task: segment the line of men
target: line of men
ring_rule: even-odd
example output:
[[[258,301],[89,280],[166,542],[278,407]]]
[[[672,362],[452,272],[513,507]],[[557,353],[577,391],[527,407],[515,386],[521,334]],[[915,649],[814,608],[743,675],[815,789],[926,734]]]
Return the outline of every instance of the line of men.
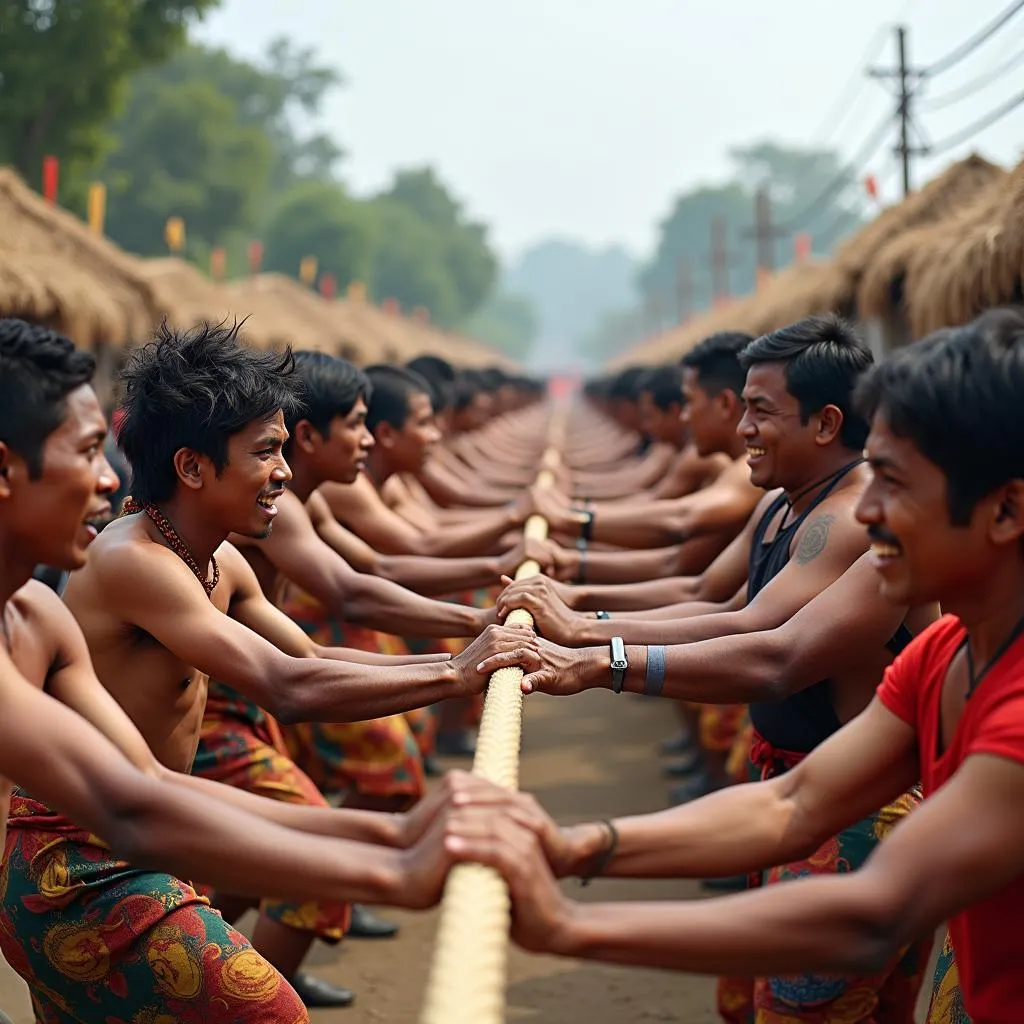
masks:
[[[0,320],[0,536],[3,544],[2,773],[25,788],[2,790],[6,828],[0,909],[0,952],[28,984],[39,1021],[303,1021],[310,1006],[347,1005],[353,996],[299,969],[314,937],[337,942],[348,929],[352,901],[424,907],[437,899],[450,858],[442,837],[467,806],[491,804],[530,814],[529,804],[468,777],[454,776],[424,800],[422,756],[405,715],[447,701],[474,702],[494,665],[521,663],[537,642],[529,631],[493,625],[494,610],[424,596],[395,580],[436,595],[493,582],[529,553],[519,542],[529,499],[509,500],[500,457],[490,459],[491,501],[447,522],[443,505],[430,509],[440,525],[416,530],[417,552],[404,554],[399,540],[383,553],[344,529],[323,506],[320,484],[374,478],[363,500],[385,519],[384,480],[436,447],[437,433],[415,410],[432,388],[411,370],[379,369],[376,410],[372,380],[347,363],[309,353],[258,352],[240,343],[235,327],[204,325],[183,333],[165,329],[127,360],[117,424],[118,446],[132,472],[123,517],[108,523],[119,482],[104,454],[107,424],[90,385],[95,362],[52,330]],[[475,434],[461,440],[464,451],[485,450],[510,416],[540,450],[546,417],[531,407],[536,388],[509,380],[502,394],[465,386],[452,404]],[[435,638],[476,638],[458,654],[344,645],[350,624]],[[315,747],[338,809],[297,765],[302,724],[313,720],[337,729]],[[446,460],[433,474],[450,493],[481,492],[478,468]],[[62,598],[29,577],[38,564],[69,572]],[[303,600],[324,610],[290,619],[282,586],[301,588]],[[254,901],[261,909],[251,944],[229,925]],[[502,412],[488,421],[484,396]]]
[[[948,918],[965,1010],[978,1023],[1013,1020],[1021,997],[1013,916],[1022,894],[1019,826],[1012,812],[1022,777],[1021,655],[1024,486],[1018,446],[1024,373],[1024,325],[1017,314],[997,311],[962,329],[940,333],[875,367],[856,335],[835,319],[810,320],[749,343],[733,353],[745,374],[740,394],[714,393],[695,362],[685,367],[686,415],[696,443],[702,414],[714,423],[734,403],[752,484],[768,492],[702,575],[655,581],[657,600],[639,584],[627,593],[635,611],[575,614],[547,582],[509,586],[497,608],[529,607],[545,639],[490,627],[476,648],[478,674],[515,662],[527,669],[523,689],[568,694],[595,685],[702,703],[748,703],[753,783],[719,789],[664,814],[558,830],[534,802],[466,780],[449,782],[430,810],[443,818],[442,859],[473,859],[499,867],[512,887],[516,937],[529,949],[722,974],[719,1009],[725,1020],[910,1021],[933,928]],[[535,494],[554,527],[577,544],[553,558],[585,582],[591,571],[619,573],[635,553],[599,549],[605,543],[667,544],[655,557],[678,559],[694,540],[726,532],[725,494],[738,491],[727,465],[691,496],[652,495],[651,507],[566,509]],[[290,404],[279,392],[280,413],[228,430],[228,454],[194,458],[201,441],[172,451],[176,497],[216,489],[197,528],[227,507],[226,481],[262,506],[273,504],[282,473],[238,475],[247,455],[270,459],[287,438],[266,426]],[[704,876],[758,871],[756,890],[718,900],[663,906],[573,905],[554,886],[555,874]],[[5,909],[76,900],[89,872],[68,858],[14,871],[22,844],[8,840],[8,874],[26,887]],[[147,545],[191,573],[192,604],[217,602],[219,566],[175,545],[144,507],[124,522],[122,544]],[[403,685],[377,667],[371,694],[348,687],[351,717],[393,710]],[[566,462],[606,477],[613,470],[595,422],[566,454]],[[96,936],[76,947],[66,914],[32,949],[94,951]],[[190,679],[178,677],[179,728],[157,734],[171,760],[188,721]],[[308,717],[329,677],[321,649],[304,653],[316,682],[295,717]],[[74,967],[96,971],[87,998],[109,998],[111,960],[80,956]],[[198,968],[189,977],[214,987],[230,975],[232,992],[279,974],[222,970],[208,981]],[[234,645],[227,683],[239,687],[260,661]],[[250,614],[261,588],[241,589],[229,577],[228,612]],[[149,697],[111,679],[107,686],[144,720]],[[932,1014],[961,1012],[949,970]],[[370,813],[350,838],[380,840],[381,817]],[[106,534],[73,584],[97,575]],[[63,998],[49,981],[67,986],[68,965],[33,988]],[[225,960],[248,955],[252,968],[269,966],[250,949],[226,950]],[[401,677],[440,671],[429,662],[401,666]],[[169,659],[181,655],[167,643],[166,690],[173,690]],[[225,550],[226,577],[244,563]],[[258,538],[255,520],[230,530]],[[111,618],[134,622],[126,603]],[[430,815],[416,810],[399,821],[424,821]],[[208,384],[192,397],[201,409]]]

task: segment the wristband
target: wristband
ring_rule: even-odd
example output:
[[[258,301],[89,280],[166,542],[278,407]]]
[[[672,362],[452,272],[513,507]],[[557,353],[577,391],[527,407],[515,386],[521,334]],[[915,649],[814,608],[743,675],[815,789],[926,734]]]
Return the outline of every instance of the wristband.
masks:
[[[578,562],[576,577],[574,581],[576,585],[581,585],[586,583],[586,565],[587,543],[583,538],[579,538],[577,542]]]
[[[643,693],[648,696],[657,697],[661,695],[665,678],[665,648],[661,645],[647,646],[647,662]]]
[[[588,511],[583,513],[583,517],[580,522],[580,538],[588,543],[592,538],[595,515],[593,511]]]
[[[594,878],[603,874],[608,868],[615,856],[619,839],[618,830],[612,821],[605,819],[600,822],[608,830],[608,844],[599,856],[591,871],[580,876],[579,883],[581,887],[586,887]]]

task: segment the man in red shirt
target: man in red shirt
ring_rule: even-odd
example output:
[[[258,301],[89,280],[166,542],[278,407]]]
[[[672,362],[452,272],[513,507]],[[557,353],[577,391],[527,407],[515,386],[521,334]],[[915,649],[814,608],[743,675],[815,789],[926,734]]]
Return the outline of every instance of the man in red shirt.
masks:
[[[865,451],[873,472],[856,509],[873,542],[870,558],[887,601],[906,607],[939,601],[947,615],[924,631],[890,666],[872,704],[791,771],[769,781],[727,789],[665,813],[548,831],[539,838],[503,821],[485,822],[450,840],[453,853],[499,867],[511,885],[516,940],[526,948],[576,957],[716,974],[801,977],[805,972],[864,973],[886,963],[906,944],[948,920],[965,1010],[975,1024],[1010,1024],[1024,1017],[1024,814],[1024,580],[1024,318],[999,309],[962,328],[944,331],[891,357],[871,372],[862,389],[872,426]],[[925,803],[895,827],[859,871],[801,879],[718,899],[670,903],[577,904],[564,898],[552,874],[701,877],[733,874],[793,861],[920,781],[924,785]],[[677,648],[626,648],[631,668],[625,689],[645,689],[653,674],[668,684],[697,646],[713,659],[717,641]],[[856,651],[861,625],[852,619],[830,639],[831,648]],[[555,652],[525,682],[544,690],[559,658]],[[885,1007],[867,1016],[851,1004],[843,1008],[845,1021],[885,1021]],[[805,616],[828,607],[829,591],[845,587],[842,578],[799,614]]]

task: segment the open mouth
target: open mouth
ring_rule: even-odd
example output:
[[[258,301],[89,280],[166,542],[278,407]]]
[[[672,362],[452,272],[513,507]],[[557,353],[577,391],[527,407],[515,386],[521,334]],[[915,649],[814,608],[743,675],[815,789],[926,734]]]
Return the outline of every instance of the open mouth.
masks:
[[[761,447],[748,445],[747,450],[748,458],[754,459],[763,457],[767,454],[767,450]]]
[[[112,511],[111,506],[107,504],[96,510],[93,510],[83,519],[82,524],[86,531],[89,535],[91,540],[96,538],[99,532],[110,520]]]
[[[263,513],[270,517],[276,516],[278,512],[276,501],[283,492],[279,491],[270,494],[262,495],[258,498],[256,503]]]

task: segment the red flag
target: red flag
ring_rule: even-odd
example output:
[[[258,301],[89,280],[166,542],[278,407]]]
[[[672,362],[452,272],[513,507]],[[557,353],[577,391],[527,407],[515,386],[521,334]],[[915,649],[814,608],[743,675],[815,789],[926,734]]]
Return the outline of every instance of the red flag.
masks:
[[[879,195],[879,187],[877,177],[873,174],[868,174],[865,178],[864,182],[867,195],[873,199],[877,199]]]
[[[381,305],[383,310],[387,313],[393,315],[401,315],[401,307],[397,300],[390,298],[384,300]]]
[[[210,276],[215,280],[220,281],[224,278],[226,263],[226,252],[224,248],[220,247],[216,247],[210,251]]]
[[[796,234],[794,242],[794,247],[795,259],[797,263],[804,263],[808,261],[811,255],[812,247],[812,236],[808,233],[803,232]]]
[[[335,275],[328,272],[326,272],[320,275],[319,284],[319,290],[322,297],[330,301],[336,297],[337,287]]]
[[[261,268],[263,253],[263,242],[256,240],[252,240],[248,245],[247,250],[249,266],[251,274],[258,274]]]
[[[57,200],[59,176],[59,160],[56,156],[48,155],[43,158],[42,174],[43,196],[50,204],[56,204]]]

